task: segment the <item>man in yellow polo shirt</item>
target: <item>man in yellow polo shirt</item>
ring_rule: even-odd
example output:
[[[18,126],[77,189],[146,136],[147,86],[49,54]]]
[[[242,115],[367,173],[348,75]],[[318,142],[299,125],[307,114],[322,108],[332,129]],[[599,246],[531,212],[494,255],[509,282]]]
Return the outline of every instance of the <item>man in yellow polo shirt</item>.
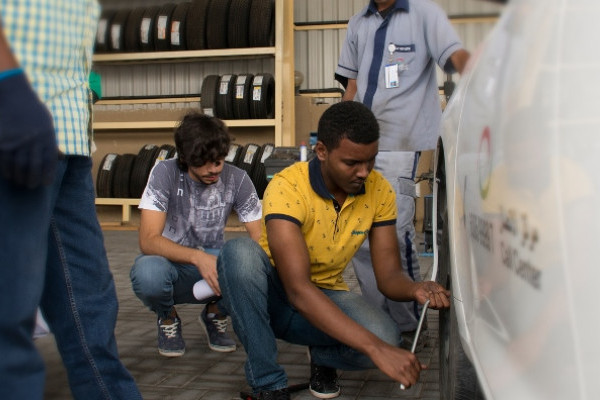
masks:
[[[234,328],[248,355],[245,368],[248,382],[258,399],[290,399],[285,371],[277,362],[276,337],[289,342],[309,346],[311,361],[310,391],[317,398],[332,398],[340,395],[336,369],[355,370],[377,367],[389,376],[409,387],[417,381],[422,366],[413,354],[400,348],[400,332],[392,319],[382,311],[370,305],[358,294],[349,291],[341,274],[363,241],[368,237],[375,273],[381,292],[390,298],[399,301],[415,300],[422,304],[429,300],[432,308],[449,307],[448,292],[434,282],[414,282],[403,276],[395,231],[396,215],[395,194],[390,184],[373,167],[378,150],[379,126],[371,111],[361,103],[348,101],[335,104],[326,110],[319,121],[316,157],[309,162],[299,162],[276,174],[266,189],[263,199],[263,228],[259,245],[248,238],[238,238],[225,243],[217,262],[218,279],[224,299],[218,304],[231,316]]]

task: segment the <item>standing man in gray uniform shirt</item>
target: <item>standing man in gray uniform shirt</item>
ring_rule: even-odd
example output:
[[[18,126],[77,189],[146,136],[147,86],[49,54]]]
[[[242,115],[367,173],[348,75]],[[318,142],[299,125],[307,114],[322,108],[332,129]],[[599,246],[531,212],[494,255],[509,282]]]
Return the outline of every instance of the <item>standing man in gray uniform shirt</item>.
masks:
[[[431,0],[370,0],[368,5],[349,21],[346,38],[341,53],[336,71],[336,78],[347,88],[342,100],[355,100],[363,103],[374,112],[381,129],[380,144],[375,166],[393,185],[397,195],[398,218],[397,233],[403,268],[407,275],[416,282],[422,280],[416,252],[414,219],[415,209],[415,184],[414,180],[420,151],[435,149],[441,121],[441,110],[436,73],[436,64],[447,73],[457,72],[462,73],[469,56],[443,10]],[[417,326],[421,308],[416,302],[396,302],[388,299],[379,292],[372,268],[368,242],[366,240],[353,259],[354,268],[363,294],[367,300],[375,304],[391,315],[398,325],[405,339],[409,339]]]
[[[235,342],[226,332],[227,322],[226,316],[220,314],[216,302],[221,294],[216,272],[216,257],[224,243],[224,230],[230,212],[235,211],[252,239],[258,241],[261,228],[262,206],[254,186],[246,172],[223,161],[229,150],[231,140],[226,126],[221,120],[198,113],[191,113],[185,116],[175,132],[177,158],[159,162],[153,169],[140,202],[141,216],[139,239],[142,254],[136,258],[130,274],[134,292],[158,317],[158,351],[163,356],[174,357],[183,356],[185,349],[180,319],[173,305],[185,303],[208,303],[198,319],[207,334],[209,347],[214,351],[228,352],[237,350]],[[193,292],[194,283],[204,280],[215,295],[205,300],[195,299]]]

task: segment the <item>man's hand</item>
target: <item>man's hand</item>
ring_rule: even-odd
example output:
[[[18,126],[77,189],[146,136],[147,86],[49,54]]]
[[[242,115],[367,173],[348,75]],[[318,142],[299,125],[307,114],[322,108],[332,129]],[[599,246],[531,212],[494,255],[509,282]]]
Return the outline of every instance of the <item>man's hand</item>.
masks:
[[[54,177],[59,155],[52,117],[45,105],[41,102],[33,91],[23,72],[19,72],[13,75],[0,80],[0,174],[5,178],[19,185],[31,188],[44,184],[50,184]]]
[[[420,363],[415,354],[403,349],[386,344],[377,348],[369,355],[371,359],[379,369],[391,378],[401,383],[407,388],[417,383],[419,376],[421,370],[427,368],[426,365]]]
[[[430,281],[423,282],[415,282],[414,300],[423,305],[428,300],[430,300],[429,308],[438,309],[450,307],[450,292],[436,282]]]
[[[216,295],[221,296],[220,287],[218,281],[218,276],[216,266],[217,262],[217,257],[213,255],[204,252],[200,250],[197,250],[202,253],[194,263],[198,269],[203,278],[208,284]]]

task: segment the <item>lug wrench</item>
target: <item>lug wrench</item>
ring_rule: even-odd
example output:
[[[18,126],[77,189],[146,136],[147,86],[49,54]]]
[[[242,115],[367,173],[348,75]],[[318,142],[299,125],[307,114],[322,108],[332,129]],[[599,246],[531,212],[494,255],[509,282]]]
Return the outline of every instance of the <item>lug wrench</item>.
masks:
[[[426,314],[430,300],[427,300],[423,306],[422,313],[421,317],[420,317],[410,352],[414,354],[416,349],[417,344],[420,334],[421,330]],[[406,386],[401,383],[400,385],[400,389],[402,390],[406,390]]]

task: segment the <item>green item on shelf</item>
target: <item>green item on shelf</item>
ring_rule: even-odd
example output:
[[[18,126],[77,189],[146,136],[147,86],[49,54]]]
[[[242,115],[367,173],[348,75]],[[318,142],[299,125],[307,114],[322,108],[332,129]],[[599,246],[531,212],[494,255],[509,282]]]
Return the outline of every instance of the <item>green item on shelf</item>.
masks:
[[[89,81],[90,89],[92,90],[94,99],[94,102],[102,98],[101,77],[98,73],[92,71],[90,72]]]

